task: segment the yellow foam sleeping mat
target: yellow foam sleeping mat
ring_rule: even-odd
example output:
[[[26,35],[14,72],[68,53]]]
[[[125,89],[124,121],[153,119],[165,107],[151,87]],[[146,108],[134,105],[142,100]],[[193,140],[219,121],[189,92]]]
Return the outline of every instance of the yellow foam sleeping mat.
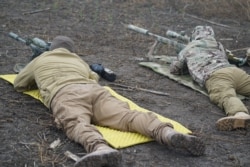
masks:
[[[127,147],[152,141],[152,139],[144,136],[137,133],[126,132],[120,131],[117,130],[104,127],[96,126],[102,134],[106,141],[113,147],[117,149]],[[110,88],[105,86],[105,88],[109,90],[112,95],[121,100],[127,102],[132,110],[137,110],[143,112],[153,112],[136,105],[135,103],[128,99],[120,95]],[[160,115],[155,113],[162,122],[169,122],[173,124],[175,130],[182,133],[187,134],[192,132],[179,123],[175,121],[168,118],[166,118]],[[29,95],[34,98],[41,101],[43,103],[42,99],[38,90],[31,90],[33,91],[28,91],[23,93]],[[7,75],[0,75],[0,79],[1,78],[7,81],[12,84],[13,84],[16,74],[11,74]]]

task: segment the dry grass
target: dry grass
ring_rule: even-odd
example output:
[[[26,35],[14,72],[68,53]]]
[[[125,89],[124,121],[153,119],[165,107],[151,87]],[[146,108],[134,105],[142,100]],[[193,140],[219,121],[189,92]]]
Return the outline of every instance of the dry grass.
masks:
[[[205,16],[209,18],[216,17],[218,18],[231,19],[250,20],[250,0],[197,0],[177,0],[173,2],[176,8],[180,7],[179,5],[183,4],[182,8],[182,12],[185,12],[190,14],[201,15]]]
[[[173,8],[178,10],[179,12],[191,14],[199,16],[200,15],[202,15],[208,18],[212,18],[214,17],[227,19],[246,20],[250,20],[250,0],[159,0],[155,1],[151,0],[130,0],[128,1],[132,4],[151,4],[155,6],[165,8],[166,8],[170,3]]]

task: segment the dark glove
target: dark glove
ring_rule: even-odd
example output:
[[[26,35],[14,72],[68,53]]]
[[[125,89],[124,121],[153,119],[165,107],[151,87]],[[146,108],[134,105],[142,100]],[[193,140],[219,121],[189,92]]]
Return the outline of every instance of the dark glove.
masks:
[[[91,70],[95,72],[100,76],[106,80],[112,82],[114,82],[116,78],[116,74],[114,72],[107,68],[105,68],[100,64],[91,64],[90,66]]]

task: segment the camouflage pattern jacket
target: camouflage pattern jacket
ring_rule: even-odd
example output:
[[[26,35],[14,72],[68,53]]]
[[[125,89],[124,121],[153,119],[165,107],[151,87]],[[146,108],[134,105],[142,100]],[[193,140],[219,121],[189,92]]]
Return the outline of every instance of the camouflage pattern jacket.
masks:
[[[204,87],[205,83],[205,82],[213,72],[219,69],[232,66],[235,66],[230,64],[226,55],[223,47],[221,43],[217,42],[214,37],[205,37],[207,38],[197,39],[199,40],[194,40],[187,45],[178,55],[178,57],[177,61],[173,61],[171,64],[170,68],[170,72],[177,75],[190,74],[194,81],[195,81],[202,87]]]

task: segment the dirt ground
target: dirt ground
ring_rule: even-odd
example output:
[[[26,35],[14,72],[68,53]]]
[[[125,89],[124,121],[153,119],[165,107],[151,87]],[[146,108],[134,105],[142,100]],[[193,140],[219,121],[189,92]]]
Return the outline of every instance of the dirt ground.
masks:
[[[185,30],[188,34],[196,25],[209,25],[214,28],[218,41],[222,42],[225,48],[232,50],[249,47],[250,41],[249,20],[240,8],[247,8],[250,1],[245,1],[247,5],[240,5],[239,1],[223,1],[228,3],[224,4],[219,1],[210,1],[210,4],[203,4],[199,1],[183,0],[161,0],[157,1],[143,0],[88,0],[84,1],[78,0],[57,0],[53,1],[47,0],[39,1],[25,0],[21,1],[15,0],[1,0],[0,5],[0,74],[12,74],[15,63],[27,63],[32,54],[30,48],[10,38],[6,35],[11,31],[18,34],[23,38],[38,37],[48,41],[52,40],[56,35],[65,35],[70,37],[77,43],[77,53],[89,63],[101,63],[115,72],[117,76],[115,83],[169,93],[169,96],[162,96],[134,89],[119,89],[115,86],[111,87],[122,95],[132,100],[139,105],[162,115],[178,121],[191,130],[204,138],[207,148],[204,156],[198,157],[193,157],[188,154],[176,152],[154,142],[134,146],[120,150],[123,158],[123,167],[173,167],[177,166],[194,167],[208,167],[212,166],[229,167],[245,167],[250,166],[250,133],[244,130],[240,130],[229,132],[216,131],[215,122],[224,115],[223,111],[209,101],[208,97],[194,91],[148,69],[138,65],[139,61],[145,60],[145,55],[154,42],[153,38],[132,32],[124,27],[121,23],[127,23],[146,28],[157,34],[164,35],[167,30],[173,30],[178,32]],[[0,167],[49,167],[53,166],[64,167],[73,166],[74,161],[65,157],[64,152],[68,150],[81,157],[85,151],[80,145],[69,140],[61,130],[57,130],[53,122],[52,115],[44,105],[28,96],[16,92],[10,84],[0,79],[0,144]],[[49,149],[49,144],[59,138],[63,144],[53,150]],[[244,56],[245,50],[233,52],[238,56]],[[110,83],[102,79],[100,83],[105,86]],[[245,105],[250,108],[250,100],[244,100]],[[242,67],[249,73],[250,67]],[[228,7],[235,8],[235,10],[228,9]]]

